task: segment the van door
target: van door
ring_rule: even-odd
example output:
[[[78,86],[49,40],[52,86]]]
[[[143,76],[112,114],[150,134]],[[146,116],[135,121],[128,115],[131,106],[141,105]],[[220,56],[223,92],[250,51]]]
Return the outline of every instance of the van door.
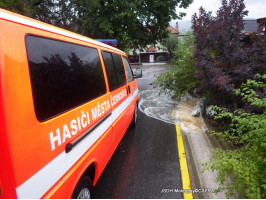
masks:
[[[103,51],[102,52],[103,58],[106,70],[109,86],[111,94],[111,98],[110,100],[112,109],[113,127],[113,136],[112,145],[114,150],[118,144],[126,131],[130,123],[129,116],[130,112],[130,105],[131,101],[130,97],[131,95],[130,90],[128,87],[125,73],[125,69],[123,63],[121,55],[119,54]]]
[[[127,89],[129,94],[130,94],[129,96],[130,102],[133,102],[133,101],[135,97],[135,95],[133,95],[137,92],[136,89],[137,87],[136,82],[136,80],[134,85],[134,78],[132,70],[128,60],[125,56],[123,56],[123,60],[126,72],[128,82],[127,85]],[[131,122],[131,120],[134,112],[135,106],[135,105],[136,104],[132,103],[130,105],[130,111],[128,117]]]

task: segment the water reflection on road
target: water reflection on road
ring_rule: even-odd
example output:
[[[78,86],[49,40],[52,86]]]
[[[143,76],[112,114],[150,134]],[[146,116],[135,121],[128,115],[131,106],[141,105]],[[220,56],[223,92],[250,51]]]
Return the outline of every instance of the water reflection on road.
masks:
[[[175,120],[171,115],[171,113],[175,106],[175,101],[171,99],[172,98],[168,95],[163,93],[161,95],[159,90],[145,90],[139,93],[139,109],[144,113],[150,117],[151,117],[170,123],[175,124]]]

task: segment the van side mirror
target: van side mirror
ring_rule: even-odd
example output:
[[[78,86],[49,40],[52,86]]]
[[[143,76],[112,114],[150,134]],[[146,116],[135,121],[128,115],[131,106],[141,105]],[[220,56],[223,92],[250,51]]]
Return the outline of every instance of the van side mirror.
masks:
[[[141,78],[142,76],[142,69],[138,68],[137,68],[134,74],[134,78]]]

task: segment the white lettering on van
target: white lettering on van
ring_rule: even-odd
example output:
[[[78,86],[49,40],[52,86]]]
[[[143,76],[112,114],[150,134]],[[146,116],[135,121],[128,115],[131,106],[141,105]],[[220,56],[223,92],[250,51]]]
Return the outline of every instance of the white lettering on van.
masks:
[[[62,128],[62,136],[61,133],[60,128],[57,128],[56,131],[56,135],[52,132],[49,133],[51,148],[52,152],[56,147],[56,143],[57,141],[57,146],[59,146],[63,143],[69,138],[69,139],[73,136],[77,134],[78,131],[82,130],[82,128],[86,128],[90,123],[90,122],[89,112],[86,112],[86,115],[84,111],[83,110],[81,113],[81,116],[79,116],[75,119],[71,120],[69,124],[64,124]]]
[[[74,119],[73,119],[70,124],[71,130],[72,128],[71,134],[74,135],[76,134],[78,130],[78,126],[76,125],[77,121]]]
[[[97,118],[98,117],[97,112],[97,107],[93,107],[95,108],[91,109],[92,117],[92,118],[94,122]]]
[[[71,138],[71,135],[67,125],[65,125],[67,124],[63,125],[63,137],[62,142],[64,143],[66,140],[66,138]]]
[[[79,132],[85,129],[89,126],[91,121],[90,118],[89,112],[81,111],[81,114],[74,119],[72,119],[69,123],[65,124],[60,128],[62,129],[58,128],[54,131],[56,132],[51,132],[49,133],[51,149],[53,151],[57,147],[64,143]],[[111,109],[109,100],[106,100],[105,102],[99,103],[93,108],[91,110],[91,116],[93,121],[97,120],[98,118],[106,113],[106,112]]]
[[[86,117],[86,113],[85,115],[83,110],[82,112],[81,119],[81,124],[84,129],[87,125],[87,121],[85,121],[87,116]]]
[[[121,89],[120,93],[117,94],[113,96],[111,96],[111,105],[113,106],[126,96],[127,96],[127,94],[126,89],[122,90]]]
[[[89,112],[86,112],[87,117],[87,121],[89,125],[90,123],[90,121]]]
[[[99,117],[102,115],[101,108],[98,102],[97,105],[97,113]]]
[[[57,141],[58,146],[62,145],[61,144],[61,142],[60,129],[58,129],[60,128],[56,129],[56,136],[53,135],[53,132],[50,132],[49,134],[50,138],[51,148],[53,151],[55,148],[55,142]]]
[[[77,117],[78,124],[79,132],[81,130],[80,117]]]
[[[97,103],[97,107],[96,105],[95,107],[91,109],[92,119],[94,121],[96,120],[107,112],[110,108],[110,104],[109,100],[107,100],[102,103]]]
[[[108,111],[111,107],[108,99],[106,102],[106,107]]]

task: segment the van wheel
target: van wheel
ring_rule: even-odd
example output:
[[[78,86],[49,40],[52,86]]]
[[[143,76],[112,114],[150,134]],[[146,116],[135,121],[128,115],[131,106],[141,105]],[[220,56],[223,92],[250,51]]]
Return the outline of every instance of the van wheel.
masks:
[[[138,108],[137,104],[136,104],[134,112],[134,115],[130,125],[132,127],[136,127],[137,120],[137,116]]]
[[[91,197],[92,182],[91,181],[89,177],[87,176],[83,176],[78,182],[75,188],[71,197],[71,199],[90,199]]]

